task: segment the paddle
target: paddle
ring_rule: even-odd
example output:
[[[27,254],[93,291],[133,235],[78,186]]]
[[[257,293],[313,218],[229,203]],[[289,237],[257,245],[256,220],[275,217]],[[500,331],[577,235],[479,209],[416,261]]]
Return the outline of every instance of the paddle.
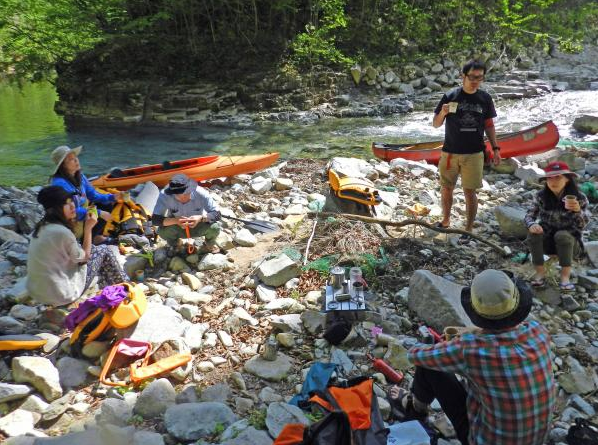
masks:
[[[273,223],[267,221],[261,220],[246,220],[234,217],[223,215],[220,217],[241,222],[249,229],[264,233],[269,233],[274,232],[279,230],[278,226]]]

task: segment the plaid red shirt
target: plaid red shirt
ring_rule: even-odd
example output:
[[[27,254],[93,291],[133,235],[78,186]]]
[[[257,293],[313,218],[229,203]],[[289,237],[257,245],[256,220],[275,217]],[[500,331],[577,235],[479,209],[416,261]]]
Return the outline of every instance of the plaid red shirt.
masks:
[[[470,424],[469,443],[477,445],[543,445],[550,425],[555,396],[555,387],[550,348],[550,337],[546,329],[534,320],[504,331],[485,331],[465,334],[448,342],[443,342],[432,346],[411,348],[409,358],[415,365],[435,370],[460,374],[468,380],[467,412]]]

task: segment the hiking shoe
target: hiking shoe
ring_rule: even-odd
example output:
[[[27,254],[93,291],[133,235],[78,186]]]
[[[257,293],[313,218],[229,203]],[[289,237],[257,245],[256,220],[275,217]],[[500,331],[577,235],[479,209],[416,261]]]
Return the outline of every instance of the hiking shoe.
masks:
[[[424,411],[417,410],[414,406],[413,396],[411,392],[399,387],[399,394],[395,399],[391,395],[390,389],[387,394],[387,399],[390,404],[393,417],[400,422],[404,422],[412,420],[417,420],[423,422],[428,418],[428,413],[427,409]]]

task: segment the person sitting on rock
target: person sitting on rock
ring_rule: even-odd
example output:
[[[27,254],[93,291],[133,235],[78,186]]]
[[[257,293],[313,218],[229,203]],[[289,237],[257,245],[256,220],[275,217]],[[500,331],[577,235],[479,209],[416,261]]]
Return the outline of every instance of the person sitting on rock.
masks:
[[[60,186],[73,195],[72,199],[75,204],[78,223],[75,230],[77,237],[81,238],[89,206],[94,205],[98,206],[99,223],[95,225],[93,232],[93,244],[117,244],[112,238],[103,236],[102,233],[105,223],[112,220],[111,210],[115,202],[122,200],[122,193],[106,194],[97,192],[82,172],[78,157],[81,151],[81,146],[73,148],[66,146],[60,146],[52,151],[51,158],[55,165],[55,169],[50,180],[51,185]]]
[[[160,194],[152,215],[152,223],[158,227],[158,235],[164,239],[171,246],[176,246],[179,239],[205,237],[206,249],[213,254],[219,252],[219,248],[215,245],[215,241],[220,232],[220,213],[217,206],[207,190],[198,185],[195,181],[183,174],[177,174],[172,177],[168,185]]]
[[[582,249],[581,233],[584,228],[589,222],[588,199],[579,189],[575,179],[578,175],[571,171],[566,163],[554,161],[548,164],[545,169],[545,175],[540,179],[545,182],[544,188],[538,192],[532,207],[528,211],[525,218],[525,223],[528,228],[528,241],[535,270],[535,276],[530,284],[537,287],[545,285],[546,270],[544,264],[544,254],[558,256],[558,260],[561,267],[560,276],[560,289],[564,291],[572,291],[575,287],[570,281],[572,262],[575,255],[580,253]]]
[[[488,269],[475,276],[470,287],[462,288],[461,304],[477,329],[463,333],[452,340],[424,346],[417,345],[408,351],[408,358],[416,367],[411,392],[394,385],[388,392],[393,411],[399,411],[404,420],[426,420],[429,404],[436,398],[451,422],[461,443],[465,445],[483,444],[502,445],[540,445],[545,443],[555,401],[555,386],[550,349],[550,336],[544,327],[536,321],[524,322],[532,307],[533,291],[524,281],[511,279],[504,271]],[[454,374],[462,375],[464,383],[460,382]]]
[[[100,287],[127,281],[128,277],[120,266],[116,257],[110,247],[105,245],[97,246],[92,245],[92,230],[97,222],[97,215],[88,211],[84,224],[82,247],[78,242],[74,232],[77,221],[77,210],[72,195],[59,186],[49,186],[42,189],[36,199],[44,207],[45,214],[34,230],[28,252],[27,271],[27,289],[32,299],[40,303],[55,307],[68,305],[80,298],[96,276]]]

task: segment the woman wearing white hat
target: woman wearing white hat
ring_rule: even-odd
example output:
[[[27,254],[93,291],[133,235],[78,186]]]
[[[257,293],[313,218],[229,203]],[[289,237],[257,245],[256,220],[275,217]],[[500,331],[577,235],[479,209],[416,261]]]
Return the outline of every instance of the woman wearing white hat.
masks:
[[[59,146],[51,153],[51,158],[56,167],[51,177],[51,185],[56,185],[62,187],[68,192],[72,194],[76,207],[78,226],[76,232],[79,238],[82,232],[83,223],[86,217],[88,210],[89,204],[95,204],[101,207],[110,208],[114,203],[123,198],[120,192],[113,194],[103,194],[96,191],[87,178],[82,172],[78,157],[81,151],[82,145],[71,149],[69,146]],[[94,244],[106,243],[108,241],[106,237],[101,236],[104,224],[100,223],[94,229]],[[110,212],[104,210],[98,209],[98,217],[105,222],[112,219]]]

